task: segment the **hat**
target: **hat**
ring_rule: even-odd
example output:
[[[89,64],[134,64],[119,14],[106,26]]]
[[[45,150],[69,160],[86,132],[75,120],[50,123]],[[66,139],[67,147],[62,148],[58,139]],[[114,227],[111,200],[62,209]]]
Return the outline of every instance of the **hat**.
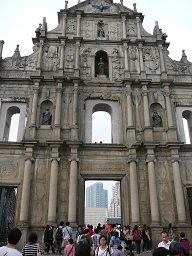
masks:
[[[124,248],[120,245],[116,248],[120,250]]]
[[[169,249],[172,255],[177,255],[183,253],[185,253],[185,250],[182,245],[177,242],[173,241],[174,242],[171,242]]]

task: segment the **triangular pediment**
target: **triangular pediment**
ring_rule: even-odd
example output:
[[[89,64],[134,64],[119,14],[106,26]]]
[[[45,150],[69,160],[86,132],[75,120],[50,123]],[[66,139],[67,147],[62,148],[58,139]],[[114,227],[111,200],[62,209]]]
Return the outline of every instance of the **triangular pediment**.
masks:
[[[115,3],[114,3],[110,0],[87,0],[72,7],[67,10],[70,12],[72,12],[81,11],[85,13],[106,14],[118,14],[122,12],[126,12],[130,15],[134,13],[133,10],[130,9],[121,4]]]

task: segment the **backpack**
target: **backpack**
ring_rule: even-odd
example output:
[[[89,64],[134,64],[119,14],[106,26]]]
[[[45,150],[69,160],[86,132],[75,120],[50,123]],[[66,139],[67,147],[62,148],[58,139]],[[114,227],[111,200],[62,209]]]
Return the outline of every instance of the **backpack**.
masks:
[[[90,248],[87,240],[86,237],[81,237],[75,247],[76,247],[76,251],[75,255],[82,256],[89,256],[90,254]]]
[[[141,235],[140,230],[135,230],[134,232],[133,239],[136,241],[140,241],[141,239]]]
[[[179,242],[185,250],[185,254],[189,254],[189,243],[188,239],[181,239]]]
[[[63,236],[62,228],[58,228],[56,232],[56,239],[58,240],[62,240]]]

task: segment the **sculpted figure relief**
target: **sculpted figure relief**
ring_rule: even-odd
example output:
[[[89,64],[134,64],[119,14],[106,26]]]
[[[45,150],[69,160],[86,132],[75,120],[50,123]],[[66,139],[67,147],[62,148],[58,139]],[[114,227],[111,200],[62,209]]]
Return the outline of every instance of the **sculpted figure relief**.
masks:
[[[153,126],[156,127],[162,127],[162,119],[160,115],[155,111],[154,110],[153,117]]]
[[[43,125],[51,125],[52,116],[48,108],[43,112],[42,126]]]
[[[98,64],[98,75],[104,75],[104,63],[101,57],[100,60]]]

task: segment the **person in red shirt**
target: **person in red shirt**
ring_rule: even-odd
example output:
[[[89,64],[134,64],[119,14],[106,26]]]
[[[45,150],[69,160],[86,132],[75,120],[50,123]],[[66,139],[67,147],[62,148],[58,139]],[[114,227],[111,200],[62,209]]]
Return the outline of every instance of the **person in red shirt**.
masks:
[[[111,233],[112,227],[109,222],[109,221],[108,219],[105,226],[105,230],[107,231],[107,244],[109,245],[111,237]]]

